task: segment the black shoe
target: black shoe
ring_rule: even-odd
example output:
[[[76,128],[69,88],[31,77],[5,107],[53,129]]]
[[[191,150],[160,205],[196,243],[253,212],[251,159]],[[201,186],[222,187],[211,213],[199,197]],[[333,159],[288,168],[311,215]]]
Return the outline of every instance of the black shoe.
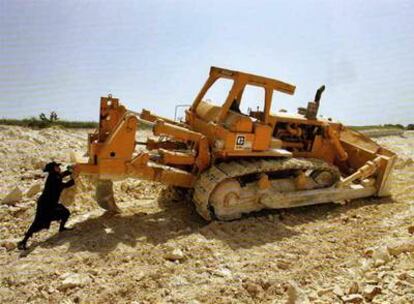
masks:
[[[59,229],[59,232],[68,231],[74,230],[74,228],[71,228],[63,227]]]
[[[19,243],[18,241],[17,248],[20,250],[27,250],[26,242],[22,241],[20,241]]]

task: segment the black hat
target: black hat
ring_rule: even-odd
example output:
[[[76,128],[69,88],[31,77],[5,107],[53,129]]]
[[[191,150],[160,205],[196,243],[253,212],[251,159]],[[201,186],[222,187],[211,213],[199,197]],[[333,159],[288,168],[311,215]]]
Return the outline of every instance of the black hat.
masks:
[[[43,172],[53,172],[55,166],[60,166],[61,164],[54,161],[51,162],[45,165],[44,170],[43,168]]]

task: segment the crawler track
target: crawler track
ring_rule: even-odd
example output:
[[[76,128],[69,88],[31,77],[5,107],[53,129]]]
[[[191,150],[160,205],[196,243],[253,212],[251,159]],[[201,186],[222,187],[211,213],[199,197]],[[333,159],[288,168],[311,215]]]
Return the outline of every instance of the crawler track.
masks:
[[[211,220],[215,217],[213,208],[211,208],[209,200],[212,192],[220,183],[227,179],[236,178],[257,173],[271,173],[281,171],[286,171],[291,170],[295,171],[304,170],[321,170],[331,172],[335,178],[336,182],[340,177],[339,170],[334,166],[320,160],[314,159],[290,158],[288,159],[282,158],[280,159],[258,159],[235,161],[220,163],[212,167],[200,175],[194,186],[194,191],[193,200],[200,215],[207,220]]]

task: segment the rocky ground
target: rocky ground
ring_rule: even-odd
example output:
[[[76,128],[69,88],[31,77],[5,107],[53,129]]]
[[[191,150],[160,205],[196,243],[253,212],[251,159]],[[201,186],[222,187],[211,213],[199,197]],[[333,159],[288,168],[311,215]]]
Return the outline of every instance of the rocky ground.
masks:
[[[107,215],[94,204],[93,186],[87,179],[79,179],[77,189],[64,194],[64,200],[73,214],[68,224],[76,229],[58,234],[56,223],[47,231],[42,231],[31,240],[29,251],[19,252],[15,246],[33,219],[35,203],[44,181],[41,169],[45,162],[54,159],[68,164],[70,150],[85,152],[86,130],[56,129],[33,130],[18,127],[0,126],[0,299],[1,303],[301,303],[414,303],[414,133],[405,132],[403,136],[382,137],[376,140],[401,155],[395,171],[391,198],[356,200],[344,206],[331,204],[276,211],[265,211],[230,222],[205,222],[199,217],[190,203],[172,196],[159,184],[134,180],[127,180],[115,183],[115,192],[123,214]]]

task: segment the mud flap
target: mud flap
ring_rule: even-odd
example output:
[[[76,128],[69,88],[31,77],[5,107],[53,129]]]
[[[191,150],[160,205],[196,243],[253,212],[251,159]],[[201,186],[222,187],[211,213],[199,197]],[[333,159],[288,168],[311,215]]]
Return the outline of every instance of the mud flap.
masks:
[[[104,209],[115,213],[120,213],[120,210],[116,204],[114,196],[113,187],[113,182],[110,180],[104,180],[98,179],[96,183],[96,200],[99,206]]]

